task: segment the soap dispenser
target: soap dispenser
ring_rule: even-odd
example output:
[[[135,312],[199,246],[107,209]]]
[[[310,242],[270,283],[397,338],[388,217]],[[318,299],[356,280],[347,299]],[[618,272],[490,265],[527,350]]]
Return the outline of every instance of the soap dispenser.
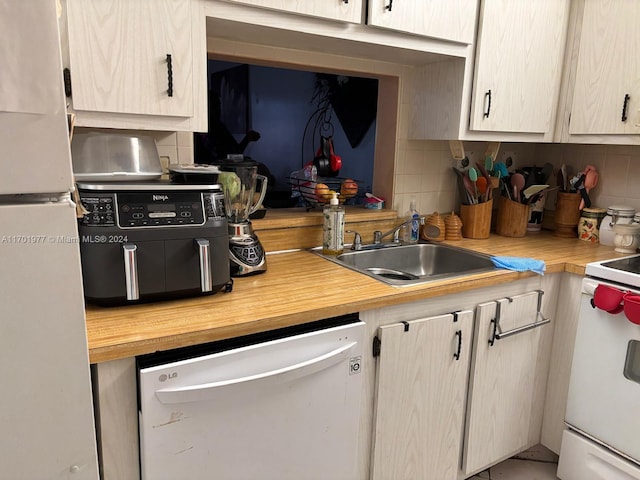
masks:
[[[336,192],[333,193],[329,203],[323,207],[323,241],[322,248],[323,254],[333,255],[337,255],[342,253],[344,249],[344,219],[345,211],[343,206],[339,204],[339,200]]]

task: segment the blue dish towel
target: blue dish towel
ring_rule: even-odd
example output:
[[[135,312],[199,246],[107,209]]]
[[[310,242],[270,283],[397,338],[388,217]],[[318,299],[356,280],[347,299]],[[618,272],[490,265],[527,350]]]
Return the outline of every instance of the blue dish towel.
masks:
[[[544,261],[530,258],[526,258],[505,256],[494,256],[490,258],[496,267],[520,272],[531,271],[541,275],[544,275],[546,268]]]

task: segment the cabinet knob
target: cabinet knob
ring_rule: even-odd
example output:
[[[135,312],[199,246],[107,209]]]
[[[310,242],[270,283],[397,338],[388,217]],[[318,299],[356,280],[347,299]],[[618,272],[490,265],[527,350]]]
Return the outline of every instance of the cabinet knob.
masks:
[[[392,11],[393,1],[394,0],[389,0],[389,3],[386,7],[385,5],[385,10]]]

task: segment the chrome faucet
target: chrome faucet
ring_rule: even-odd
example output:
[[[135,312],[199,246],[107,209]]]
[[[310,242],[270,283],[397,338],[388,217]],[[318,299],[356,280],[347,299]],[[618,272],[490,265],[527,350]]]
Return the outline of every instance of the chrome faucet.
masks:
[[[374,231],[374,245],[381,244],[383,239],[389,235],[393,234],[393,243],[399,243],[399,233],[402,228],[411,224],[415,220],[412,218],[384,233],[378,230]],[[418,218],[419,225],[424,225],[425,221],[425,217],[422,216]]]
[[[354,233],[354,239],[352,244],[351,249],[357,251],[362,250],[362,241],[361,236],[358,232],[351,230],[346,230],[345,234],[346,233]]]

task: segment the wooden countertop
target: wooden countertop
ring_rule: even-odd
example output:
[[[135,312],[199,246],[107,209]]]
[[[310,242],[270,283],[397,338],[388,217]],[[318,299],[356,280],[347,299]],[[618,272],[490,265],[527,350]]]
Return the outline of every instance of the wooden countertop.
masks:
[[[307,251],[296,251],[268,255],[268,271],[258,275],[234,279],[233,291],[209,296],[139,305],[106,308],[87,305],[86,317],[90,362],[96,363],[273,329],[320,319],[498,284],[534,275],[529,272],[521,273],[503,270],[412,287],[392,287],[374,279],[335,264]],[[621,256],[612,247],[586,243],[576,239],[557,238],[546,232],[520,238],[511,238],[494,235],[484,240],[465,239],[447,243],[487,254],[537,258],[545,261],[547,273],[568,272],[583,275],[586,263]]]

